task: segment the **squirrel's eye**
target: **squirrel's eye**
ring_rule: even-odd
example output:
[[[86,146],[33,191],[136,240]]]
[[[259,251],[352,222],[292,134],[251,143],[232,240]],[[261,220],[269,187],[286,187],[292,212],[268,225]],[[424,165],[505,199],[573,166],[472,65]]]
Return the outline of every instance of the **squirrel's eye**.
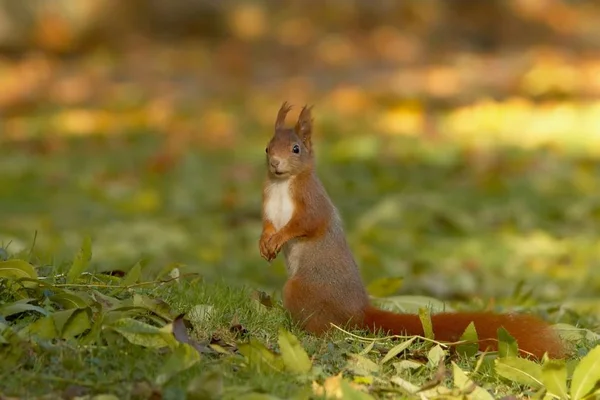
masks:
[[[300,147],[296,144],[295,146],[294,144],[292,151],[297,154],[300,153]]]
[[[268,153],[268,147],[266,147],[265,150],[266,153]]]

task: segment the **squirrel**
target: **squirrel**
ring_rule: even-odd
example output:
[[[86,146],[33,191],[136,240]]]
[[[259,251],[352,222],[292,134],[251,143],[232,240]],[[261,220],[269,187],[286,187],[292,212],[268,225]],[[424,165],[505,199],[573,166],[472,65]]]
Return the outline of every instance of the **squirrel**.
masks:
[[[288,278],[282,293],[284,307],[289,313],[293,321],[309,333],[320,335],[329,330],[332,324],[349,326],[373,332],[383,331],[394,335],[425,335],[419,315],[395,313],[376,308],[371,305],[357,265],[346,240],[341,218],[316,173],[312,137],[313,126],[312,107],[304,106],[293,129],[285,127],[285,118],[292,107],[285,101],[277,112],[274,133],[266,148],[267,176],[263,187],[262,206],[262,232],[259,242],[260,255],[270,263],[283,250]],[[497,351],[497,329],[503,326],[517,341],[521,355],[530,356],[541,359],[545,352],[552,358],[563,358],[567,355],[564,343],[550,325],[536,316],[524,314],[498,314],[486,312],[445,312],[432,314],[431,318],[435,339],[444,342],[457,342],[472,321],[478,334],[480,351]]]

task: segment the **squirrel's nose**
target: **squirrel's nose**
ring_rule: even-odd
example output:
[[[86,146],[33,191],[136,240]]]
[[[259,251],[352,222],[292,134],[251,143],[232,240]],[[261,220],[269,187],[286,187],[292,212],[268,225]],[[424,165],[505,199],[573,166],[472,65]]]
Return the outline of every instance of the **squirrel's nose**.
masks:
[[[274,168],[276,168],[280,165],[281,161],[280,160],[276,158],[272,158],[270,161],[270,165]]]

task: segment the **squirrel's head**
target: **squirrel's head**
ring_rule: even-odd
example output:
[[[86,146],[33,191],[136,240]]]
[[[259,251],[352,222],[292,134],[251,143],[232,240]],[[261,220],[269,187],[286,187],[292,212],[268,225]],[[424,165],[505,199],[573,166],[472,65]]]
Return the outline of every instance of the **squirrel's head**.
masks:
[[[266,152],[267,164],[270,176],[283,179],[296,175],[303,171],[312,168],[313,156],[311,137],[313,120],[311,114],[312,107],[304,106],[301,111],[296,124],[293,128],[285,128],[285,119],[287,114],[291,109],[291,105],[284,101],[277,115],[274,134],[266,148]]]

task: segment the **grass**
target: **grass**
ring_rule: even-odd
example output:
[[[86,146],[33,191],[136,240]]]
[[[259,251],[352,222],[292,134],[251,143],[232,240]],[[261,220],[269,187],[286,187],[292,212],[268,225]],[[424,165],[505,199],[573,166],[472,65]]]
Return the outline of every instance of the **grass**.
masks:
[[[15,368],[3,368],[2,374],[3,390],[5,394],[36,396],[67,390],[71,386],[81,387],[93,392],[112,393],[121,398],[144,398],[140,390],[145,387],[153,388],[151,382],[166,359],[164,352],[133,345],[124,340],[117,340],[110,346],[94,346],[78,347],[71,343],[41,346],[19,361],[15,374]],[[220,335],[223,341],[234,341],[234,337],[227,328],[235,314],[252,334],[269,344],[274,343],[272,329],[287,322],[282,310],[259,311],[249,302],[249,290],[229,287],[223,284],[214,285],[184,283],[164,290],[155,291],[154,295],[173,305],[174,310],[187,310],[191,305],[210,304],[214,311],[210,317],[193,327],[197,340],[209,340],[212,335]],[[203,357],[199,364],[185,374],[177,377],[163,389],[165,398],[178,398],[178,393],[193,376],[208,369],[222,371],[226,386],[235,387],[241,392],[251,389],[276,393],[284,397],[291,395],[295,388],[273,380],[268,376],[260,376],[247,369],[238,369],[242,359],[221,359],[217,357]]]
[[[167,302],[173,316],[188,312],[192,339],[204,345],[219,344],[225,354],[207,350],[193,367],[178,372],[163,386],[154,381],[173,352],[135,345],[104,328],[100,346],[70,341],[31,341],[25,337],[1,347],[5,361],[0,368],[1,393],[21,397],[66,395],[78,390],[85,394],[111,393],[119,398],[149,398],[151,392],[166,399],[185,398],[190,382],[221,389],[224,398],[269,398],[304,398],[313,391],[313,383],[336,385],[334,378],[341,371],[354,384],[370,387],[372,396],[383,398],[401,393],[394,376],[421,386],[437,376],[427,345],[415,344],[392,363],[378,364],[395,342],[380,340],[364,356],[378,367],[358,356],[369,344],[340,331],[322,339],[311,337],[291,325],[279,302],[279,292],[286,275],[281,259],[269,266],[258,255],[260,188],[262,176],[262,138],[255,135],[226,150],[191,150],[181,154],[177,164],[167,172],[155,173],[147,166],[162,144],[155,136],[134,136],[106,142],[94,138],[70,142],[66,151],[43,153],[9,146],[0,161],[3,179],[0,189],[0,239],[9,254],[31,261],[41,275],[51,276],[53,284],[64,284],[59,275],[68,271],[86,233],[92,237],[93,255],[88,268],[94,274],[80,281],[84,286],[111,270],[127,271],[142,259],[141,281],[153,281],[161,269],[177,267],[184,276],[180,282],[128,288],[113,296],[129,300],[136,293]],[[365,279],[376,296],[429,295],[456,308],[533,311],[551,320],[598,331],[600,276],[596,228],[600,202],[597,178],[600,168],[594,160],[549,150],[524,151],[504,148],[491,151],[470,150],[447,143],[428,143],[413,139],[370,137],[341,138],[325,134],[319,142],[319,173],[345,221],[348,237]],[[298,337],[316,369],[306,374],[271,371],[249,361],[238,352],[238,346],[253,337],[268,348],[278,350],[279,328],[284,327]],[[501,378],[484,365],[471,378],[498,397],[510,394],[533,394],[535,390]],[[5,318],[11,330],[20,331],[38,316],[28,311]],[[271,293],[276,306],[266,307],[253,299],[255,289]],[[577,340],[576,358],[584,355],[596,344],[592,335],[589,341]],[[44,301],[48,295],[35,291],[34,300],[53,313],[62,308]],[[425,362],[424,368],[403,370],[397,364],[401,359]],[[476,369],[476,358],[452,358],[466,371]],[[17,299],[11,291],[2,291],[1,307]],[[189,311],[201,304],[201,317],[189,317]],[[450,375],[442,375],[441,382],[451,388]],[[72,289],[78,294],[92,292],[90,287]],[[391,283],[394,277],[403,277],[401,288]],[[135,315],[151,325],[157,321]],[[244,329],[230,329],[237,321]]]

